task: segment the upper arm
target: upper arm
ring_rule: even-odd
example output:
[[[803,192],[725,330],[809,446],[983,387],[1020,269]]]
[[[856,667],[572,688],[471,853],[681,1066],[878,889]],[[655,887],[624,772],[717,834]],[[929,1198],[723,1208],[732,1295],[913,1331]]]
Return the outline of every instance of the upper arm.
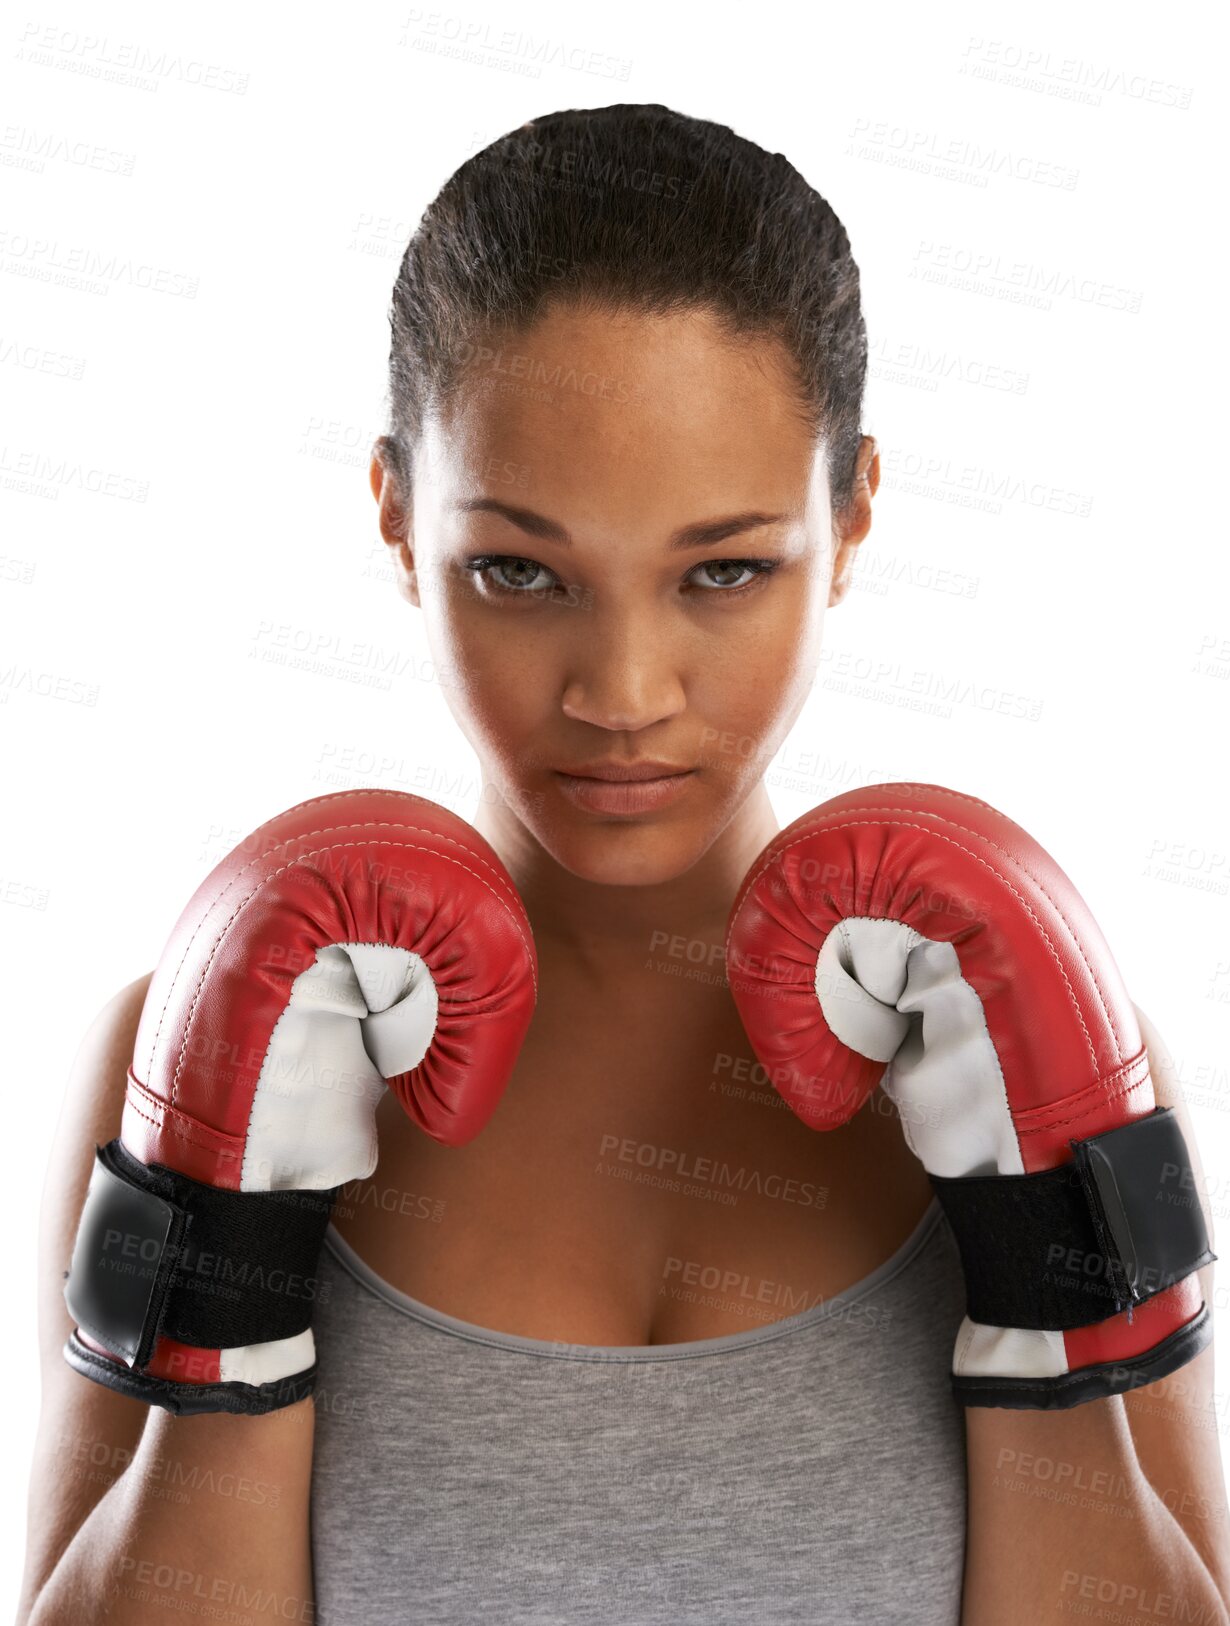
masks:
[[[29,1488],[27,1550],[22,1609],[23,1615],[79,1527],[137,1451],[149,1407],[82,1377],[67,1365],[60,1351],[74,1324],[63,1299],[63,1287],[96,1148],[119,1135],[128,1065],[152,971],[119,991],[97,1014],[83,1037],[70,1069],[47,1169],[41,1204],[38,1250],[38,1329],[42,1401]]]
[[[1191,1539],[1223,1596],[1230,1600],[1230,1507],[1227,1502],[1219,1439],[1220,1416],[1214,1389],[1214,1351],[1211,1343],[1200,1355],[1168,1377],[1126,1393],[1123,1397],[1140,1467],[1154,1489]],[[1198,1145],[1171,1054],[1149,1019],[1136,1007],[1136,1013],[1149,1056],[1157,1106],[1173,1107],[1186,1141],[1199,1200],[1204,1211],[1210,1246],[1216,1252],[1213,1222]],[[1213,1306],[1213,1264],[1198,1271],[1206,1304]]]

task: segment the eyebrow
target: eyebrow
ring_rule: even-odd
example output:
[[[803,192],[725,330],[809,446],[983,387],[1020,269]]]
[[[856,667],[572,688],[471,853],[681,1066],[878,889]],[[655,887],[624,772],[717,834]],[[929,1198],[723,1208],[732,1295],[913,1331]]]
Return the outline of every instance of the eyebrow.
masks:
[[[696,522],[676,530],[666,543],[670,551],[711,546],[739,533],[784,522],[789,515],[749,511],[711,520]],[[508,504],[490,496],[459,501],[454,507],[461,512],[489,512],[503,517],[530,535],[565,548],[573,546],[573,538],[562,525],[532,510]]]

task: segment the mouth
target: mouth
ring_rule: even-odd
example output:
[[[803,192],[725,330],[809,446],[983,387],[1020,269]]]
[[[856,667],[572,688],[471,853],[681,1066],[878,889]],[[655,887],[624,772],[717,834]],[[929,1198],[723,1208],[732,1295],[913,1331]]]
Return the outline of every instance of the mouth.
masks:
[[[551,771],[564,796],[584,810],[610,815],[634,815],[657,810],[681,796],[696,776],[696,769],[663,768],[656,765],[644,764],[625,767],[604,766],[586,774]]]

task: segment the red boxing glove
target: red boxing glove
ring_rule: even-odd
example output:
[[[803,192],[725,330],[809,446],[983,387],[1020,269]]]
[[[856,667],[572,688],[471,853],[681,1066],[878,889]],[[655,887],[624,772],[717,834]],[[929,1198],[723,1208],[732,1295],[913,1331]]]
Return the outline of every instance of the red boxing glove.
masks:
[[[536,1002],[537,963],[529,922],[512,880],[487,842],[463,820],[422,797],[365,788],[314,798],[262,825],[212,871],[182,913],[150,982],[135,1043],[120,1136],[97,1152],[64,1295],[77,1326],[64,1351],[74,1369],[121,1392],[177,1412],[274,1410],[310,1394],[316,1370],[310,1321],[314,1271],[333,1199],[342,1183],[370,1176],[377,1163],[374,1109],[386,1083],[420,1129],[445,1145],[463,1145],[483,1129],[508,1081]]]
[[[1103,936],[1066,874],[1025,831],[986,803],[939,786],[892,782],[837,796],[780,831],[751,868],[732,906],[727,938],[730,986],[752,1046],[788,1105],[814,1129],[836,1128],[856,1113],[880,1079],[899,1110],[907,1142],[927,1170],[959,1244],[968,1305],[954,1351],[953,1392],[964,1404],[1053,1410],[1124,1391],[1176,1371],[1208,1345],[1213,1327],[1195,1270],[1213,1260],[1184,1137],[1172,1110],[1158,1110],[1137,1018]]]

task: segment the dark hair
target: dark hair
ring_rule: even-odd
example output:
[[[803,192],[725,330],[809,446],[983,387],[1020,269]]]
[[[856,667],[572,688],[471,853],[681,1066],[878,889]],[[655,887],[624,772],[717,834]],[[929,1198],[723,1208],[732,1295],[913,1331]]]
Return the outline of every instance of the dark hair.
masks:
[[[663,314],[704,307],[733,335],[770,334],[783,342],[794,361],[798,409],[813,434],[828,436],[828,473],[834,508],[843,508],[852,494],[868,354],[857,270],[842,223],[829,205],[780,153],[770,153],[721,124],[683,115],[659,104],[621,104],[548,113],[499,138],[460,165],[430,204],[404,252],[392,298],[387,450],[405,490],[426,412],[449,402],[478,346],[527,329],[556,304]]]

